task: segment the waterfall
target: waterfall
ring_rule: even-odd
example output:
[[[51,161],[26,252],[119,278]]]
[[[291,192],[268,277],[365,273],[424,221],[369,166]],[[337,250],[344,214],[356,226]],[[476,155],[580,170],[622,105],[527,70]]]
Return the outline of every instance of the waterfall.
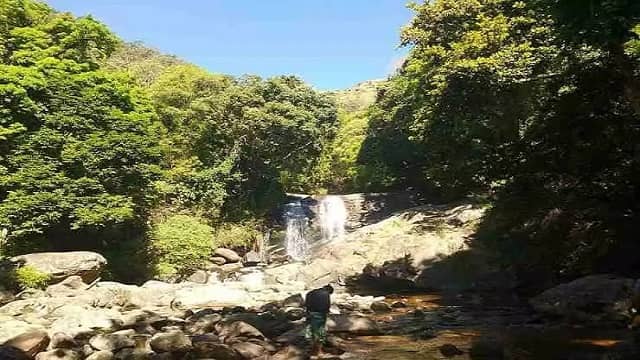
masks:
[[[330,195],[323,198],[320,202],[318,212],[321,231],[323,240],[329,240],[341,237],[344,235],[347,218],[347,210],[341,197],[332,195]]]
[[[306,258],[309,250],[309,244],[306,235],[308,224],[308,218],[304,208],[300,201],[297,201],[286,204],[284,215],[284,217],[286,224],[285,247],[287,254],[288,255],[295,260],[302,260]]]

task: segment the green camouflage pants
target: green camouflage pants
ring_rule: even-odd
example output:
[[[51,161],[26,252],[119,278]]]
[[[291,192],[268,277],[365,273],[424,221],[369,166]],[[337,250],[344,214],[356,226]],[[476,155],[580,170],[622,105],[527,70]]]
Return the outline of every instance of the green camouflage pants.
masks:
[[[305,334],[306,339],[317,343],[324,344],[326,340],[326,327],[327,313],[311,312],[307,313],[307,326]]]

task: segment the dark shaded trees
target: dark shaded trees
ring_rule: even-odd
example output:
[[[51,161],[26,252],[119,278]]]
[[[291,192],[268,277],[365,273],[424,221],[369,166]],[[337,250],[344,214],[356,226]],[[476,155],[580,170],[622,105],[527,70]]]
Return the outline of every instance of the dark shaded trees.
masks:
[[[633,1],[513,1],[509,0],[465,1],[440,0],[413,6],[417,16],[403,32],[403,43],[412,47],[411,53],[399,74],[391,79],[373,108],[370,129],[360,160],[368,167],[386,170],[394,186],[419,186],[444,199],[489,192],[494,195],[494,205],[481,233],[481,238],[499,251],[505,264],[520,273],[532,272],[554,276],[569,276],[596,270],[628,270],[636,265],[630,256],[615,257],[637,246],[632,234],[638,230],[638,150],[640,122],[638,86],[637,25],[640,21],[640,4]]]

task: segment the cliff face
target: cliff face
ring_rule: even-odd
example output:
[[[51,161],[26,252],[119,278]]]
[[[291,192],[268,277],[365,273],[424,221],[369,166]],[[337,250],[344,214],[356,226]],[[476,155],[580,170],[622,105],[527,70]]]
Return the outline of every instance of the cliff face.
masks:
[[[316,243],[307,263],[292,263],[265,270],[266,279],[275,283],[302,282],[310,288],[332,282],[343,283],[351,281],[377,282],[395,285],[432,289],[453,289],[474,287],[479,280],[493,271],[488,265],[486,253],[470,244],[469,239],[475,230],[475,226],[483,215],[485,209],[468,204],[458,204],[435,206],[425,205],[396,212],[389,217],[393,205],[398,204],[403,197],[397,199],[397,203],[384,196],[372,197],[378,201],[368,201],[360,195],[349,195],[345,197],[346,206],[360,209],[350,216],[350,222],[356,223],[361,227],[327,243]],[[363,210],[368,206],[375,209],[376,203],[384,209],[373,213],[380,217],[387,215],[386,219],[367,225],[367,221],[374,222],[374,215]]]

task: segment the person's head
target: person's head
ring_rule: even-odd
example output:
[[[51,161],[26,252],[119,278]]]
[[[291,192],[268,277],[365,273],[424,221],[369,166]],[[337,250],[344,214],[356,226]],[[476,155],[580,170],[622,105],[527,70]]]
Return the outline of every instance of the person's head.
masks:
[[[332,294],[334,292],[334,288],[329,284],[326,285],[322,288],[330,294]]]

